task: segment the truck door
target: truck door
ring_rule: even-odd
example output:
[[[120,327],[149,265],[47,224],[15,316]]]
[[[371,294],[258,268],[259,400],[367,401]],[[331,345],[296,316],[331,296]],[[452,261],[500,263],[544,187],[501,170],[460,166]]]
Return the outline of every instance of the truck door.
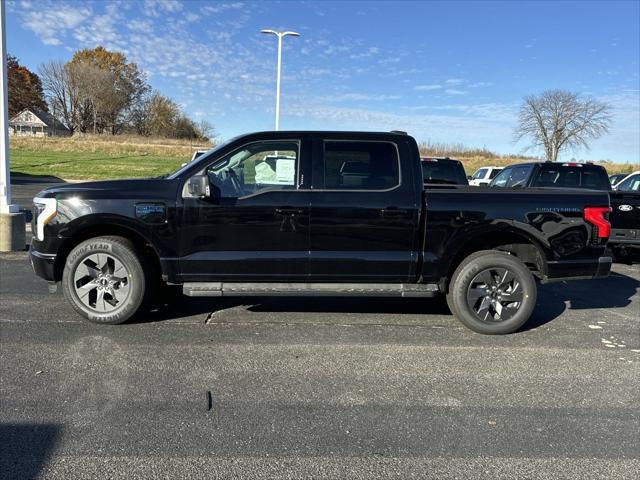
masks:
[[[310,239],[310,279],[317,282],[400,282],[409,280],[416,257],[419,209],[418,200],[422,201],[422,190],[415,192],[414,168],[399,161],[408,155],[406,144],[387,141],[325,139],[317,138],[314,144],[313,167],[313,186],[311,200]]]
[[[180,235],[180,268],[183,281],[304,281],[308,275],[309,229],[309,196],[303,183],[302,166],[307,149],[304,140],[295,138],[291,140],[257,141],[239,147],[223,157],[214,160],[200,172],[208,177],[209,195],[203,198],[194,198],[189,195],[186,184],[183,192],[183,211]]]

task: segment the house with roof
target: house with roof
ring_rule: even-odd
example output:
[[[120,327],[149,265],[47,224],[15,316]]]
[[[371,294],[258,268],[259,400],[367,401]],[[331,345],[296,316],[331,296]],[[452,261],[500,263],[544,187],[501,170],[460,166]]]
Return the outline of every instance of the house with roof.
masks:
[[[9,136],[30,136],[39,137],[62,136],[70,136],[71,132],[59,121],[54,117],[50,113],[35,109],[25,109],[10,119],[9,124]]]

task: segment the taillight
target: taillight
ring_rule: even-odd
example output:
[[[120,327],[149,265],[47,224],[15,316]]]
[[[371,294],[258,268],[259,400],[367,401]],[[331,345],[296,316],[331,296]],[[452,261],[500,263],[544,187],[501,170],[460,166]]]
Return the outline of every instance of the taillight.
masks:
[[[594,226],[595,233],[594,238],[607,240],[610,235],[611,225],[608,220],[607,216],[613,210],[609,207],[585,207],[583,215],[585,221]]]

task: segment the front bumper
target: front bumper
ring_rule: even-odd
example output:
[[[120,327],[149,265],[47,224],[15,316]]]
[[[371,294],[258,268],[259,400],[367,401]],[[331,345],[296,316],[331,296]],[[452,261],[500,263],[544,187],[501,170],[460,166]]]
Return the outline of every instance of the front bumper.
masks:
[[[567,280],[584,279],[599,278],[608,276],[610,272],[612,264],[612,258],[607,256],[601,257],[596,260],[577,260],[549,261],[547,264],[547,273],[542,280],[546,282]]]
[[[45,254],[37,251],[31,246],[29,250],[29,257],[32,268],[36,275],[50,282],[56,282],[55,273],[55,268],[56,254]]]

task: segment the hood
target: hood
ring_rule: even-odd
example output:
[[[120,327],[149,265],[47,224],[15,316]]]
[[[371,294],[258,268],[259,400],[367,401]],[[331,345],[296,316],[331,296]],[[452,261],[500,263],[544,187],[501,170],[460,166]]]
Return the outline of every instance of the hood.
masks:
[[[177,181],[163,178],[144,178],[142,179],[130,179],[59,184],[45,189],[38,193],[36,197],[63,199],[73,197],[77,197],[81,199],[114,199],[119,198],[156,200],[169,199],[175,199],[175,191],[177,187]]]

